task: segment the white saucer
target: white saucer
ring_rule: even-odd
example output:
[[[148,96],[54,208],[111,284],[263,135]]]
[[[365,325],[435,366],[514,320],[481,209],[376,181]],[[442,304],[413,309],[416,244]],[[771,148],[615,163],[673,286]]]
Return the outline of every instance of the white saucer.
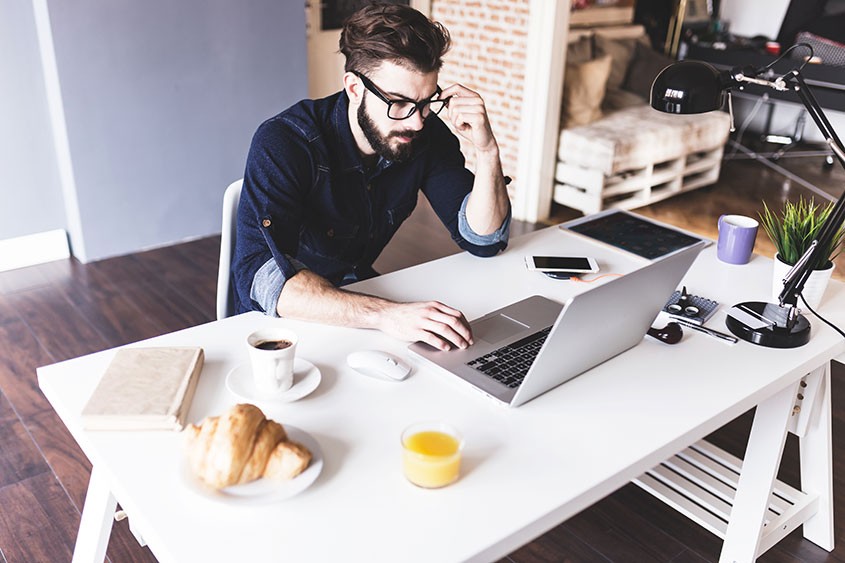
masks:
[[[262,504],[284,500],[300,493],[312,485],[322,471],[323,465],[323,456],[320,446],[311,435],[292,425],[283,424],[289,439],[296,441],[307,447],[312,454],[312,459],[305,471],[290,481],[280,481],[264,478],[245,484],[235,485],[219,490],[212,489],[204,484],[191,472],[187,461],[183,461],[182,474],[184,480],[191,490],[200,495],[213,500],[236,504]]]
[[[226,387],[236,396],[249,402],[290,402],[298,400],[313,392],[319,385],[321,380],[321,372],[315,365],[308,361],[297,357],[294,363],[294,376],[293,385],[285,392],[277,396],[266,396],[259,393],[255,387],[249,363],[238,365],[229,372],[226,378]]]

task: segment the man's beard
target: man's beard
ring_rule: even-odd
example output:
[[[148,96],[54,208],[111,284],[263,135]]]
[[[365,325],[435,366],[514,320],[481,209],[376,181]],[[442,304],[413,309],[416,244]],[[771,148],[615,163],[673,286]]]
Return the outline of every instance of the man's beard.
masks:
[[[366,103],[367,95],[362,100],[357,113],[358,122],[366,138],[370,145],[378,155],[388,160],[396,162],[402,162],[407,160],[413,154],[414,139],[420,136],[420,131],[410,130],[394,131],[385,136],[380,133],[372,120],[366,111]],[[406,137],[412,139],[412,142],[404,142],[393,147],[389,142],[391,137]]]

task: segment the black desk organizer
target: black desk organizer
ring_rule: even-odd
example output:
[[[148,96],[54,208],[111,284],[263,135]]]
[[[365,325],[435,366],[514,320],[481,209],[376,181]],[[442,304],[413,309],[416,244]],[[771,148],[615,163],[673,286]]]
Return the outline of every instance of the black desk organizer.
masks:
[[[719,306],[718,302],[696,295],[686,294],[686,303],[682,299],[682,292],[676,290],[669,299],[662,310],[668,313],[670,317],[681,319],[700,325],[702,325],[713,316]],[[690,306],[695,307],[697,312],[684,310]],[[674,305],[680,305],[680,310],[677,309]]]

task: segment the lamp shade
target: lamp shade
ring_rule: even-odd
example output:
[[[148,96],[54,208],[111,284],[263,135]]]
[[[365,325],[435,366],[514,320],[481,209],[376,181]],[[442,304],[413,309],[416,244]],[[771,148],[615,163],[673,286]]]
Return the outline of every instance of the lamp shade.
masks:
[[[704,113],[718,109],[722,106],[724,85],[721,75],[714,67],[706,63],[694,61],[681,61],[668,66],[659,73],[652,85],[650,103],[653,108],[665,113],[686,114]]]

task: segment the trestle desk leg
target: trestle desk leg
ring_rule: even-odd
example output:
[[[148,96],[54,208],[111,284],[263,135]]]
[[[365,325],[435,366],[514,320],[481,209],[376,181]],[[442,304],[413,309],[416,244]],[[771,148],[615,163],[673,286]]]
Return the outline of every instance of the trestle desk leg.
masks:
[[[789,421],[798,384],[788,387],[757,406],[733,505],[720,558],[720,563],[749,563],[755,560],[760,543],[769,498],[780,464]]]
[[[100,563],[104,561],[117,503],[106,482],[100,474],[96,464],[92,469],[73,556],[72,563]]]
[[[801,488],[805,493],[818,496],[818,511],[803,524],[803,533],[805,538],[828,551],[832,551],[834,547],[833,496],[831,406],[831,388],[830,363],[808,376],[818,378],[818,382],[808,381],[811,387],[815,382],[819,387],[810,405],[809,421],[804,435],[799,438],[800,450]]]

